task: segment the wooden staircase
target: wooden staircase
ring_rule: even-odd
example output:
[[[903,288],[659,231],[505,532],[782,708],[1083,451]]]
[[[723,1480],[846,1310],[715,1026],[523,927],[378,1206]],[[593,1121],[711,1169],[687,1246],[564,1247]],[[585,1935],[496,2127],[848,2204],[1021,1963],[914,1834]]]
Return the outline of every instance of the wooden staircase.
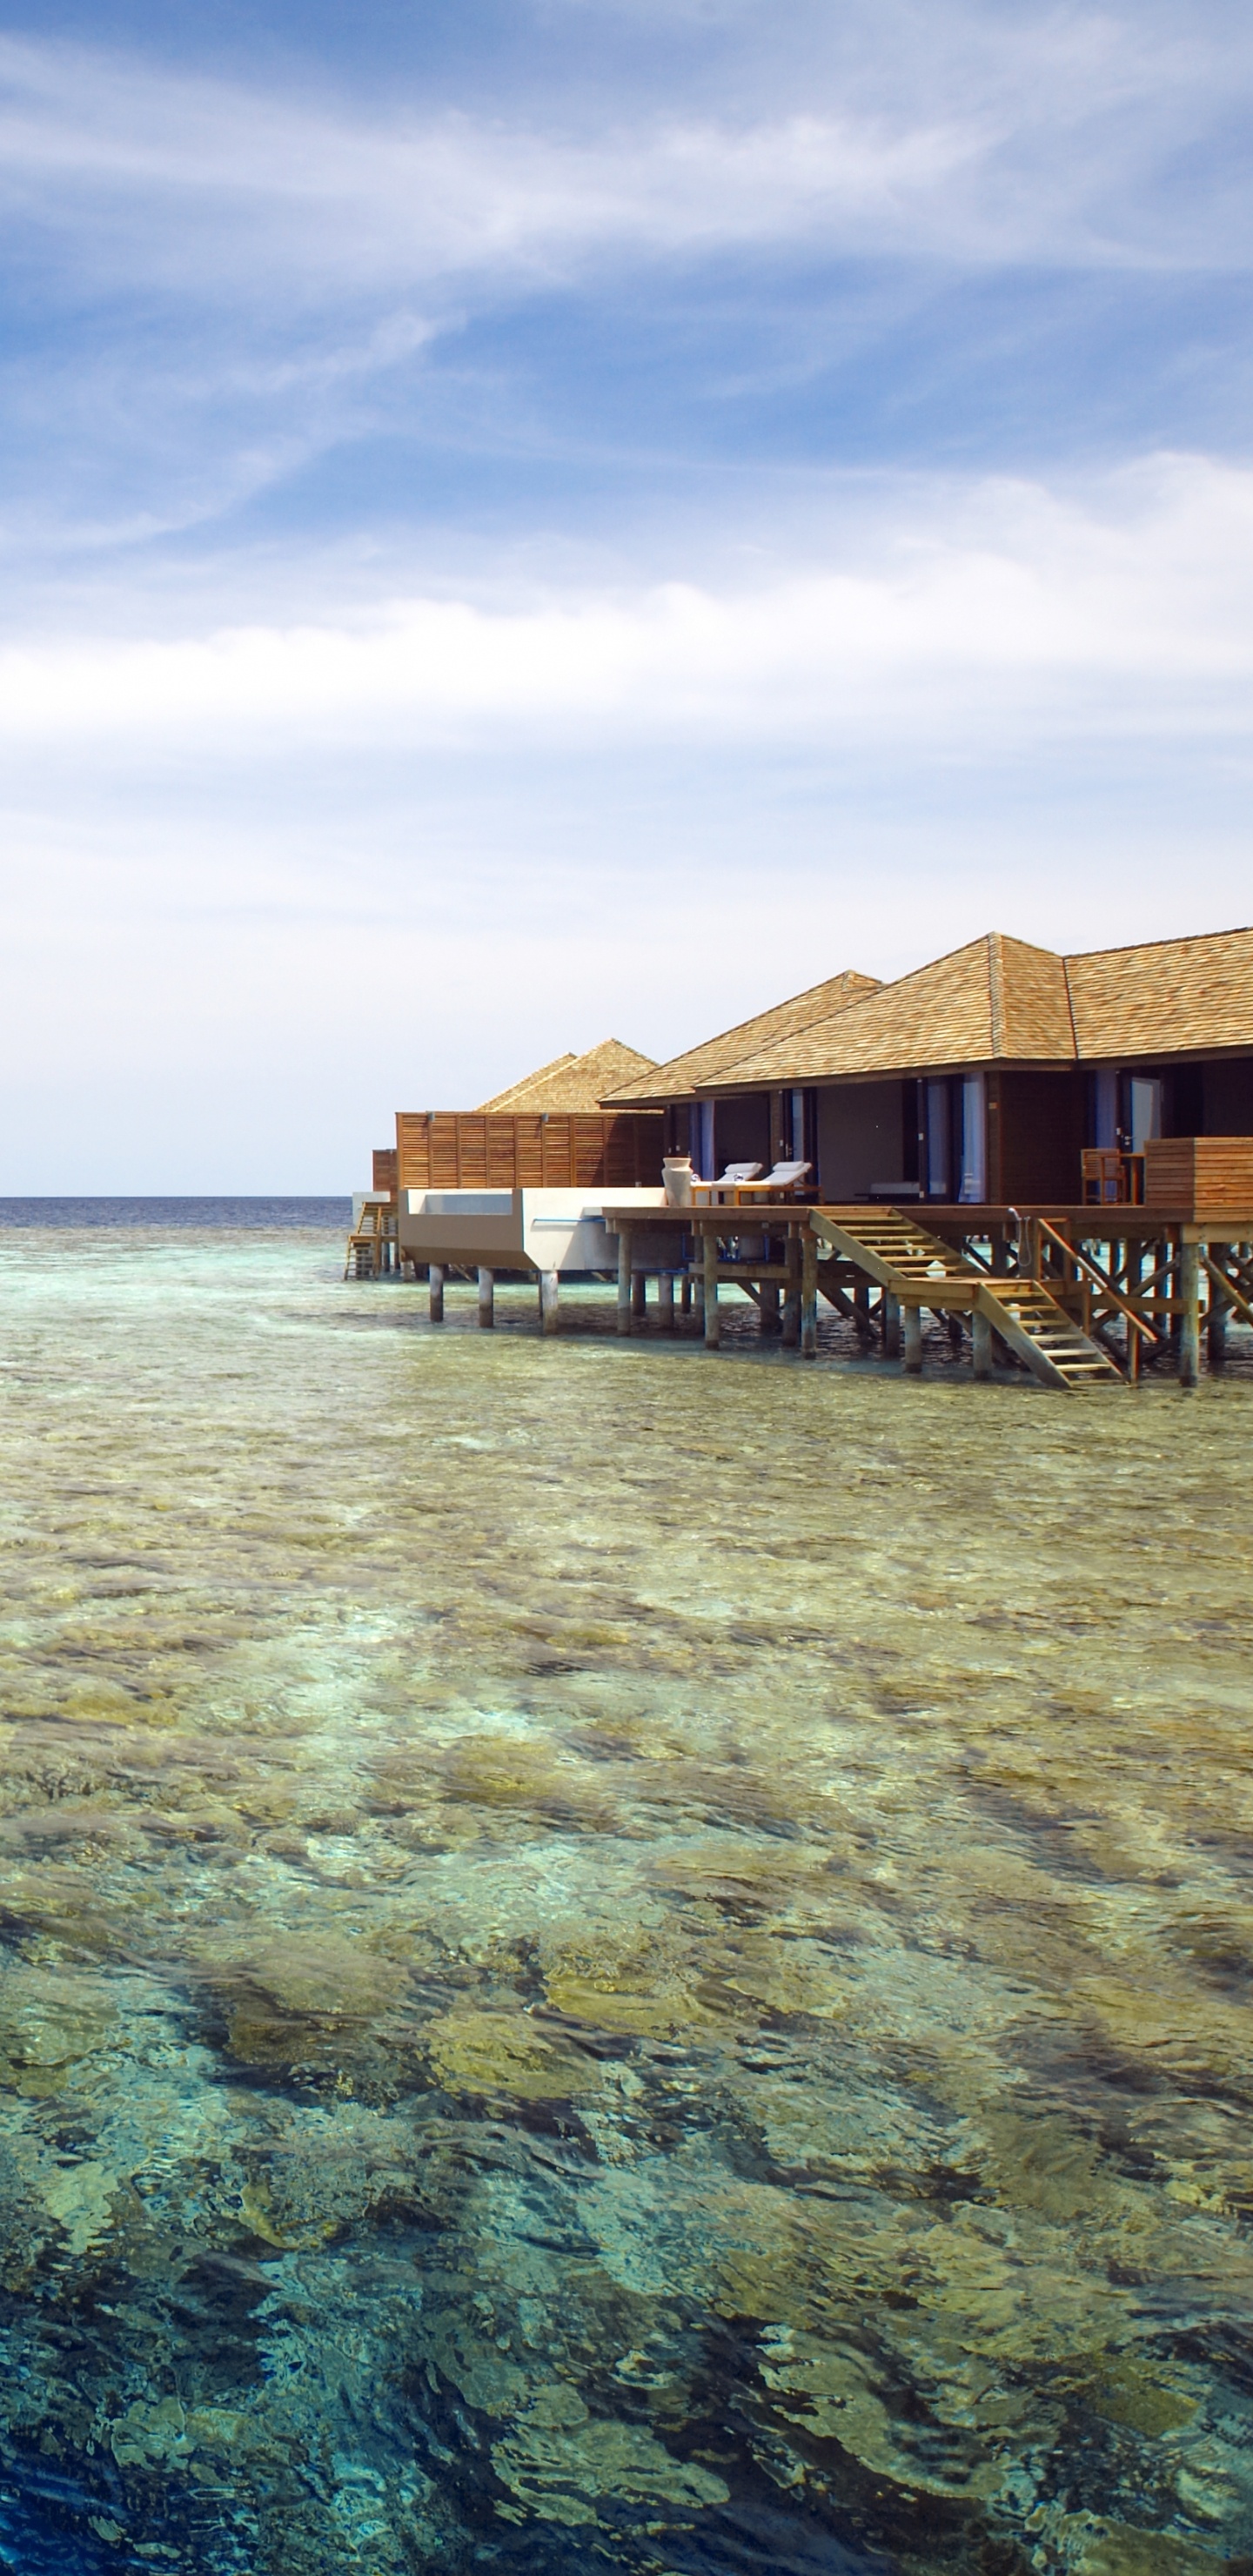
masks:
[[[347,1237],[344,1279],[377,1279],[401,1269],[396,1203],[367,1201],[361,1210],[359,1225]]]
[[[837,1211],[814,1207],[810,1219],[821,1241],[904,1305],[922,1305],[937,1311],[977,1313],[985,1317],[1009,1349],[1045,1384],[1066,1389],[1099,1382],[1125,1382],[1110,1355],[1080,1329],[1045,1285],[1036,1278],[992,1276],[921,1226],[916,1218],[894,1208]]]
[[[1030,1278],[986,1278],[981,1280],[976,1309],[986,1315],[1001,1338],[1044,1383],[1070,1388],[1100,1382],[1126,1383],[1109,1353],[1086,1335],[1044,1285]]]

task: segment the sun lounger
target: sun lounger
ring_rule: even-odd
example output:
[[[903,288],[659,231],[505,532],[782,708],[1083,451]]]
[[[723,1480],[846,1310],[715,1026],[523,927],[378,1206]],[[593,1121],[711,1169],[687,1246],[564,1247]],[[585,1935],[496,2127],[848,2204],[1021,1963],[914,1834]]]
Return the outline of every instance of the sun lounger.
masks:
[[[734,1205],[751,1204],[758,1199],[779,1200],[798,1195],[806,1176],[813,1168],[809,1161],[778,1162],[765,1177],[731,1180],[729,1173],[717,1182],[693,1184],[693,1204],[718,1205]],[[698,1187],[705,1195],[700,1201],[696,1195]]]
[[[691,1188],[693,1205],[713,1205],[726,1203],[723,1194],[753,1182],[763,1169],[760,1160],[728,1164],[718,1180],[705,1181],[692,1177]]]

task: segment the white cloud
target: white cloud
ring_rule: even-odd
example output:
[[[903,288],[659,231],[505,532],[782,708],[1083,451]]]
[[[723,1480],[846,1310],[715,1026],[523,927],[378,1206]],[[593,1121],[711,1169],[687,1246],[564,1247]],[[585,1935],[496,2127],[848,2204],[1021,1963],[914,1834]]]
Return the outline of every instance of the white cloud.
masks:
[[[779,555],[733,580],[674,575],[645,585],[533,585],[504,597],[424,595],[354,600],[319,620],[267,620],[151,639],[72,638],[11,645],[0,657],[0,733],[13,752],[72,744],[105,759],[214,743],[223,768],[379,746],[515,756],[521,746],[582,747],[628,741],[802,745],[819,749],[901,734],[965,749],[1024,739],[1134,732],[1248,735],[1253,654],[1253,472],[1169,457],[1126,470],[1082,498],[1019,483],[905,488],[875,524],[814,533],[804,567]]]

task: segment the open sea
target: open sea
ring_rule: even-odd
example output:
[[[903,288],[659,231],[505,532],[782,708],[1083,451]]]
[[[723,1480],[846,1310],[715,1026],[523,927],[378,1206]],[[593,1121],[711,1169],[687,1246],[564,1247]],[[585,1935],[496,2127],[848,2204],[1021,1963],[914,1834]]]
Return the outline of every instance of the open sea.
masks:
[[[342,1282],[347,1200],[0,1201],[0,2570],[187,2576],[890,2576],[1253,2576],[1253,1841],[1250,1834],[1253,1365],[1238,1331],[1228,1380],[1058,1396],[1011,1377],[976,1390],[937,1335],[919,1385],[856,1363],[830,1335],[819,1361],[614,1333],[612,1291],[568,1294],[557,1341],[538,1337],[532,1292],[500,1287],[493,1335],[455,1285],[441,1333],[414,1284]]]

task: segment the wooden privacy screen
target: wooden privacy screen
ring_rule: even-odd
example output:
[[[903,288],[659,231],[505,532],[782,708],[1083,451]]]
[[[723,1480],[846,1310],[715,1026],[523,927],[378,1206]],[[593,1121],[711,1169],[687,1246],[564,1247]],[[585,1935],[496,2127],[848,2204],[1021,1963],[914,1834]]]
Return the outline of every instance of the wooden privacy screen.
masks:
[[[1145,1145],[1145,1204],[1191,1215],[1238,1211],[1244,1214],[1253,1211],[1253,1138],[1213,1136],[1148,1140]]]
[[[397,1185],[397,1156],[395,1148],[379,1149],[375,1148],[372,1157],[372,1189],[377,1192],[385,1190],[394,1195]]]
[[[397,1186],[401,1189],[584,1187],[643,1187],[660,1185],[664,1119],[662,1113],[529,1114],[397,1113]]]

